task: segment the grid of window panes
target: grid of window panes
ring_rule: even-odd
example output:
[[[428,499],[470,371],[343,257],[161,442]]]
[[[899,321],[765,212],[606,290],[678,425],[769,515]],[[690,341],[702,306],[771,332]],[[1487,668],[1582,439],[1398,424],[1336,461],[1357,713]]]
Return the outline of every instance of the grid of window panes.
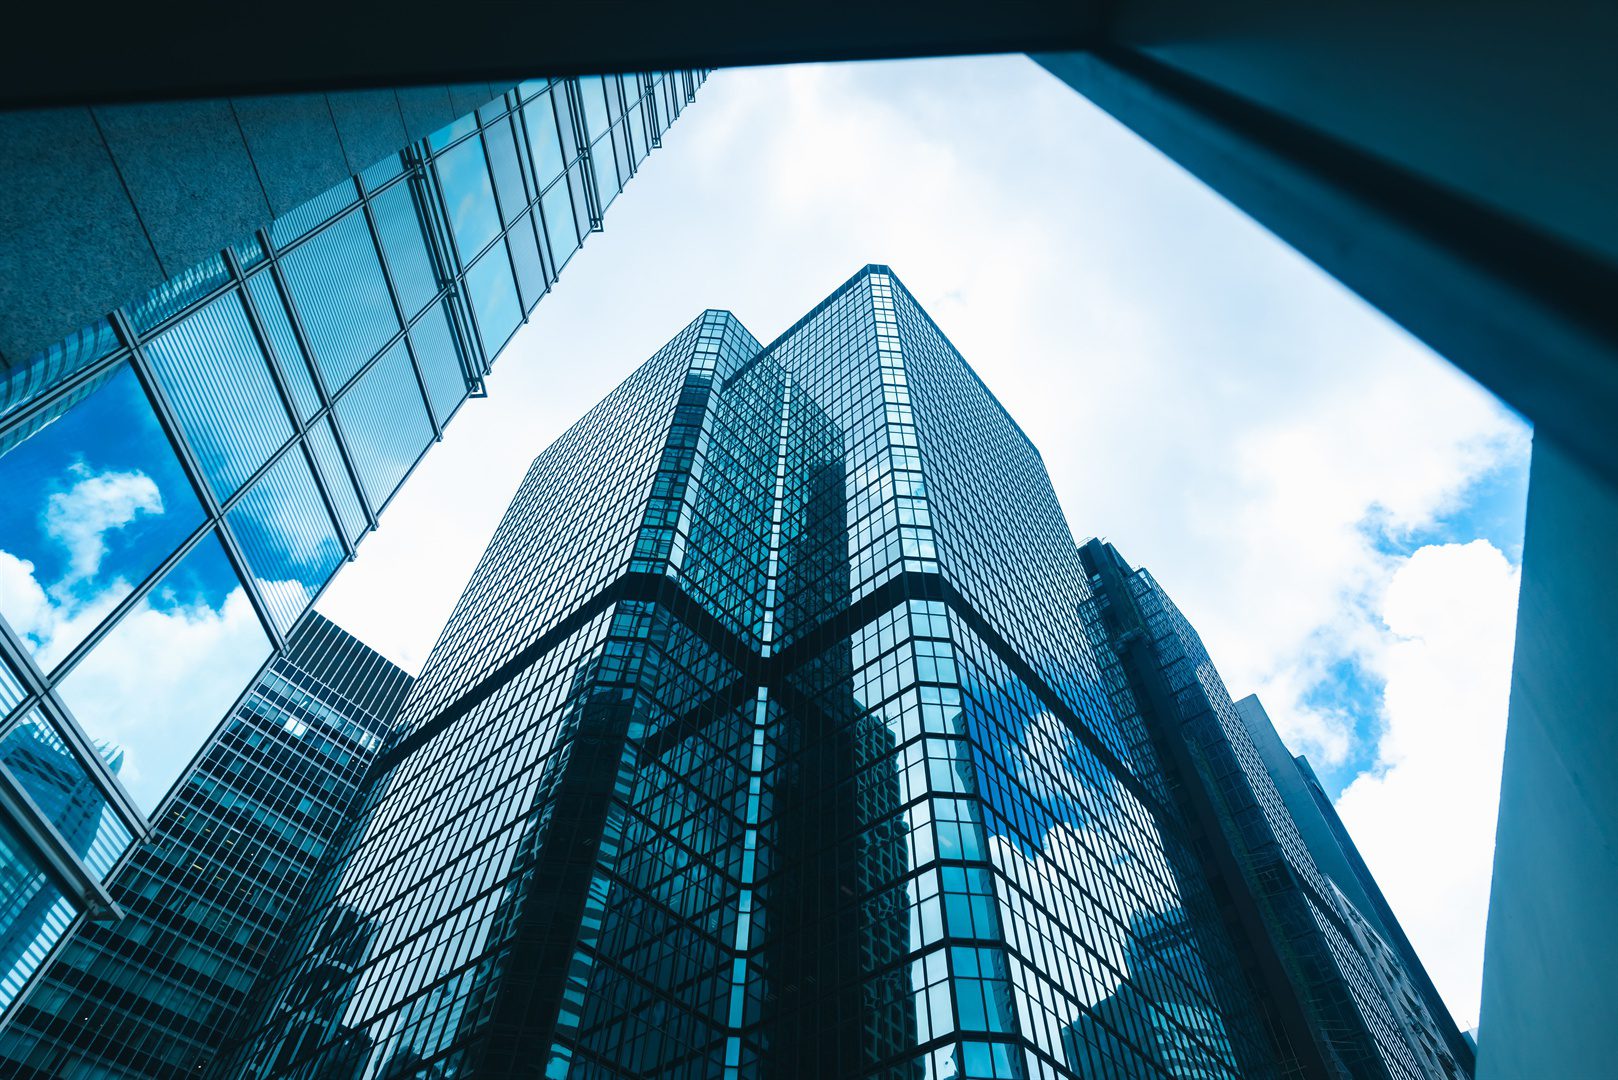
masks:
[[[0,615],[0,736],[38,715],[102,794],[103,816],[133,838],[211,729],[337,571],[468,394],[479,393],[489,366],[704,79],[702,72],[660,72],[595,78],[529,81],[283,216],[264,229],[4,375],[0,396],[0,569],[8,582]],[[71,912],[83,905],[41,869],[23,841],[15,864]],[[16,943],[20,960],[0,974],[0,988],[24,978],[57,933]]]
[[[110,883],[110,893],[125,913],[122,920],[86,923],[73,932],[21,997],[0,1036],[0,1059],[6,1076],[24,1078],[99,1075],[160,1078],[197,1074],[210,1060],[322,854],[341,825],[359,779],[379,748],[410,680],[406,674],[320,615],[310,614],[225,723],[184,779],[150,834]]]
[[[701,316],[536,460],[410,698],[358,826],[325,869],[219,1076],[304,1076],[410,1068],[452,1078],[524,1063],[553,1077],[725,1076],[1060,1077],[1103,1075],[1260,1075],[1234,1049],[1215,951],[1197,921],[1210,917],[1198,864],[1128,757],[1145,749],[1119,733],[1088,646],[1078,603],[1089,597],[1083,571],[1037,455],[932,324],[907,326],[896,280],[871,266],[755,358],[738,363],[751,339],[723,312]],[[981,554],[974,532],[1028,553]]]

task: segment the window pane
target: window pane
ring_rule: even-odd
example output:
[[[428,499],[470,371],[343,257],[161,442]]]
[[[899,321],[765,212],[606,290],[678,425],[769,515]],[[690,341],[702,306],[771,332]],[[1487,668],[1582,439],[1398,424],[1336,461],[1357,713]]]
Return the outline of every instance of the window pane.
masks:
[[[320,400],[306,360],[298,344],[285,306],[270,272],[261,272],[248,278],[248,288],[288,386],[289,392],[301,417],[307,419],[320,408]]]
[[[215,535],[203,538],[60,684],[58,692],[87,733],[108,751],[122,749],[121,781],[142,810],[150,812],[269,655],[270,644],[242,585]]]
[[[222,500],[228,497],[292,435],[293,430],[247,318],[241,299],[233,292],[208,304],[145,345],[145,350],[216,495]]]
[[[469,261],[499,233],[501,225],[494,203],[493,190],[480,138],[467,140],[435,159],[458,251],[463,262]]]
[[[404,343],[400,342],[378,361],[335,406],[361,482],[372,507],[381,508],[434,437],[426,410]]]
[[[343,528],[352,543],[369,528],[357,491],[343,462],[339,447],[329,419],[309,428],[307,435],[308,443],[337,510]]]
[[[0,657],[0,720],[9,716],[15,706],[20,703],[24,695],[21,681],[4,660]]]
[[[342,546],[301,449],[294,446],[240,500],[227,517],[266,605],[280,630],[286,634],[343,559]]]
[[[10,825],[0,820],[0,1012],[10,1007],[24,985],[68,927],[75,915],[73,906],[52,882]]]
[[[572,197],[577,234],[581,241],[591,228],[590,209],[585,190],[584,167],[581,159],[570,167],[567,173],[567,179]]]
[[[603,211],[609,206],[620,190],[611,137],[604,137],[592,147],[592,158],[596,186],[597,202]]]
[[[582,101],[588,139],[592,142],[606,132],[609,122],[602,78],[598,76],[583,76],[578,81]]]
[[[469,392],[462,364],[457,354],[454,337],[444,308],[440,305],[424,315],[412,329],[412,338],[431,402],[442,425]]]
[[[557,271],[564,266],[580,245],[567,181],[555,183],[545,194],[542,200],[543,217],[551,247],[552,262]]]
[[[524,310],[531,310],[545,291],[545,278],[539,249],[535,237],[531,218],[525,215],[507,234],[518,275],[518,282]]]
[[[502,214],[507,225],[525,210],[527,194],[523,184],[510,119],[504,118],[485,128],[485,138]]]
[[[492,359],[521,321],[522,313],[513,282],[511,267],[504,244],[492,249],[467,272],[466,278],[486,355]]]
[[[47,670],[68,653],[202,521],[200,506],[140,384],[127,364],[114,368],[96,390],[0,458],[0,606],[10,624]]]
[[[352,179],[344,179],[321,194],[294,208],[275,220],[269,229],[272,246],[279,248],[289,244],[358,201],[358,194]]]
[[[86,366],[112,353],[119,344],[109,321],[100,319],[20,364],[0,371],[0,418],[34,400]]]
[[[540,187],[542,188],[561,175],[566,164],[551,102],[551,94],[547,93],[524,107],[523,111],[530,146]]]
[[[408,317],[413,317],[438,293],[439,281],[426,245],[425,232],[408,183],[394,185],[371,202],[377,228],[400,301]]]
[[[120,817],[109,807],[100,786],[92,780],[85,766],[73,753],[38,708],[32,709],[0,741],[0,759],[61,835],[66,844],[98,878],[106,874],[131,843],[132,833]],[[114,747],[98,747],[113,774],[120,772],[123,759]]]
[[[288,286],[329,391],[334,394],[400,329],[373,244],[362,214],[350,213],[282,258]]]

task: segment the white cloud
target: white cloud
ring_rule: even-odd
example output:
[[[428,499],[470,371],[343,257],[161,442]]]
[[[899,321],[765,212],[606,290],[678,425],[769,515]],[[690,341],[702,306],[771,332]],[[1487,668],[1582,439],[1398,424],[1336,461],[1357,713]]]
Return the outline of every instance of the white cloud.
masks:
[[[49,495],[42,518],[46,533],[65,547],[69,555],[69,571],[55,588],[65,588],[96,574],[107,551],[105,533],[125,527],[141,514],[162,514],[164,510],[161,494],[151,478],[140,472],[93,472],[80,462],[70,470],[79,478],[69,489]]]
[[[1462,1028],[1476,1024],[1481,986],[1482,955],[1514,635],[1518,571],[1491,543],[1424,546],[1401,563],[1381,599],[1380,612],[1393,639],[1373,660],[1386,680],[1384,730],[1377,745],[1377,767],[1359,777],[1342,794],[1336,806]]]
[[[11,626],[21,636],[39,642],[53,623],[53,611],[51,601],[35,576],[35,564],[0,549],[0,607]]]

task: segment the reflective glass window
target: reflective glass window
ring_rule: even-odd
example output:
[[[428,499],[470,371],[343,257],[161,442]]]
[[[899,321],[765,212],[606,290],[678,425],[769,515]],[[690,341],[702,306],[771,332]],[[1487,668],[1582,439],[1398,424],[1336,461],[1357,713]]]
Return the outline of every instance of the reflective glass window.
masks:
[[[409,185],[402,182],[375,197],[371,204],[376,226],[394,283],[407,317],[412,317],[431,301],[439,290],[439,280],[427,247],[425,229]]]
[[[0,719],[3,719],[10,714],[14,707],[20,703],[24,696],[22,685],[20,680],[3,658],[0,658]]]
[[[67,378],[117,349],[119,344],[109,320],[101,319],[31,357],[27,362],[0,370],[0,418],[36,399]]]
[[[216,495],[222,500],[229,496],[292,435],[293,429],[252,330],[240,297],[233,291],[208,304],[145,345],[145,351],[180,420],[183,429]]]
[[[126,363],[110,370],[93,392],[0,456],[0,590],[2,613],[47,670],[69,652],[202,521],[201,507],[136,375]]]
[[[499,233],[501,224],[494,202],[493,190],[481,140],[473,137],[438,156],[435,162],[458,251],[463,263],[469,261]]]
[[[559,272],[579,246],[579,239],[568,184],[564,181],[551,186],[543,197],[541,206],[547,235],[551,248],[552,264]]]
[[[507,234],[517,272],[519,287],[524,310],[531,310],[545,292],[545,275],[531,217],[526,214]]]
[[[601,76],[583,76],[578,81],[588,138],[593,141],[605,133],[610,123],[604,91],[604,84]]]
[[[298,345],[289,316],[273,277],[267,271],[249,277],[247,285],[298,414],[306,420],[320,408],[320,399],[306,359]]]
[[[296,446],[283,455],[231,510],[227,518],[268,609],[282,632],[287,633],[345,556],[341,543],[302,450]]]
[[[552,92],[552,102],[554,106],[557,125],[560,135],[564,165],[569,164],[576,159],[580,143],[575,131],[572,106],[567,94],[559,87]]]
[[[120,779],[139,807],[150,812],[269,655],[270,643],[248,597],[216,535],[204,537],[87,655],[60,684],[57,692],[104,755],[121,752]]]
[[[521,321],[522,313],[513,281],[511,265],[504,245],[497,245],[467,272],[466,278],[486,355],[492,358],[502,347]]]
[[[169,279],[155,288],[142,300],[125,308],[130,323],[139,334],[147,334],[165,320],[177,314],[227,282],[231,275],[221,255],[215,254]]]
[[[620,188],[611,137],[604,137],[592,147],[592,160],[598,205],[604,211],[611,203],[619,192]]]
[[[334,394],[400,329],[369,231],[362,214],[350,213],[285,255],[281,262],[290,291],[329,391]]]
[[[373,192],[383,187],[386,183],[404,172],[404,166],[402,154],[396,150],[367,168],[361,174],[361,179],[367,191]]]
[[[0,819],[0,1011],[7,1009],[15,1000],[23,987],[75,917],[74,907],[53,883],[12,826]]]
[[[504,222],[508,225],[522,213],[527,203],[527,195],[518,161],[510,118],[503,118],[483,130]]]
[[[132,833],[122,819],[109,807],[104,792],[38,708],[32,709],[0,740],[0,760],[61,835],[68,848],[97,876],[105,876],[132,841]],[[116,775],[123,763],[116,747],[97,747],[109,769]]]
[[[581,240],[591,230],[590,207],[585,191],[584,167],[582,160],[569,168],[567,178],[572,198],[575,221],[578,236]]]
[[[475,130],[477,125],[476,113],[469,113],[460,117],[429,135],[429,148],[435,152],[442,149],[452,143],[458,138]]]
[[[372,507],[381,508],[434,437],[405,344],[401,341],[379,360],[335,406],[361,482]]]
[[[307,441],[336,509],[344,531],[352,543],[369,527],[356,489],[344,462],[330,418],[308,428]]]
[[[523,110],[524,119],[539,186],[543,188],[561,175],[566,163],[551,100],[552,94],[548,93],[527,104]]]
[[[356,203],[359,197],[353,181],[346,178],[337,184],[278,218],[271,225],[269,231],[272,245],[278,248],[289,244]]]
[[[441,423],[446,421],[468,393],[467,380],[456,349],[455,338],[441,303],[415,324],[411,331],[417,357],[433,408]]]

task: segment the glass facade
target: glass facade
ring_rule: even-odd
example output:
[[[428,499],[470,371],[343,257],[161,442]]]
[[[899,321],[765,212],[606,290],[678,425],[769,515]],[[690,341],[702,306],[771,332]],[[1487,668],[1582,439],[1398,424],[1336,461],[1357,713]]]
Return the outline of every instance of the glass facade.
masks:
[[[196,1074],[207,1065],[323,853],[339,830],[362,776],[378,751],[411,680],[406,674],[320,615],[311,612],[227,719],[183,780],[146,838],[109,884],[111,897],[124,911],[120,920],[87,922],[70,935],[17,1002],[0,1034],[0,1072],[14,1078],[163,1078]],[[60,776],[64,751],[53,745],[49,726],[36,717],[0,742],[0,756],[35,788],[71,792]],[[111,864],[122,845],[85,841],[99,869]],[[37,916],[49,917],[43,893],[32,901]],[[87,827],[94,819],[80,811],[75,817]],[[66,821],[76,815],[60,811],[52,819]]]
[[[211,1074],[223,1077],[883,1077],[887,1078],[1280,1077],[1299,1072],[1219,896],[1140,714],[1119,707],[1118,668],[1108,640],[1096,637],[1092,585],[1036,449],[887,267],[870,266],[764,349],[727,312],[704,313],[536,459],[429,659],[357,801],[353,824],[324,864]]]
[[[489,366],[704,79],[701,71],[529,81],[280,217],[270,225],[34,358],[0,372],[0,648],[0,741],[23,728],[49,733],[86,786],[101,834],[135,840],[220,717],[289,634],[468,396],[481,393]],[[27,786],[20,774],[0,777],[17,898],[0,919],[0,1011],[74,917],[105,904],[98,887],[112,865],[92,867],[48,798],[11,812],[9,793]]]

